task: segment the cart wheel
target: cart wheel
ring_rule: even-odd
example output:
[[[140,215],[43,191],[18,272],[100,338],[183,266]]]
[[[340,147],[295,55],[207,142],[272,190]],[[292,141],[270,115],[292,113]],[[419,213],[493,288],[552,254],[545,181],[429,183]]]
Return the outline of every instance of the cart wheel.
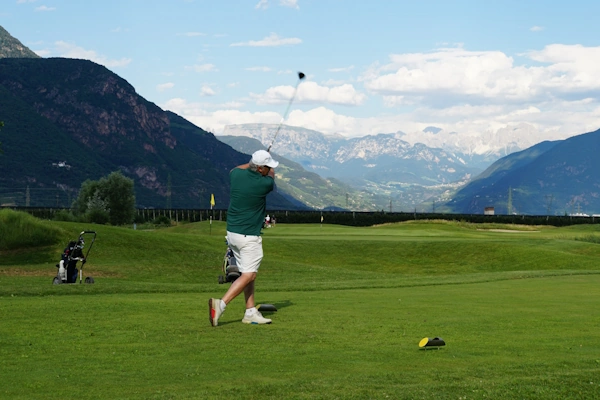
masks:
[[[92,277],[86,277],[84,281],[87,284],[94,284],[94,278]]]
[[[224,282],[224,277],[221,275],[219,275],[218,279],[218,283],[220,284],[224,284],[225,280]]]
[[[54,277],[52,283],[53,285],[57,285],[62,283],[61,279],[57,277]]]

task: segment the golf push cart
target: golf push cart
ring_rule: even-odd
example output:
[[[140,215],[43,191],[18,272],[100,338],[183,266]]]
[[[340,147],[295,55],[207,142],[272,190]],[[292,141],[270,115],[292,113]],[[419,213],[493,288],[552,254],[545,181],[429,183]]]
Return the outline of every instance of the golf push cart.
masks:
[[[218,284],[232,283],[241,276],[241,272],[240,272],[232,249],[228,246],[223,260],[222,267],[222,271],[223,275],[219,275],[218,280]],[[259,311],[264,312],[274,312],[278,309],[272,304],[260,304],[255,306]]]
[[[77,282],[77,278],[79,274],[79,283],[82,284],[83,274],[83,268],[88,258],[89,253],[92,247],[96,237],[96,232],[92,231],[82,231],[76,241],[70,241],[66,248],[65,248],[58,264],[56,264],[57,270],[57,276],[53,278],[53,284],[72,284]],[[91,237],[91,242],[84,256],[83,250],[85,245],[84,237],[88,238]],[[84,282],[87,284],[93,284],[95,280],[91,277],[86,277]],[[78,262],[81,262],[79,269],[77,267]]]

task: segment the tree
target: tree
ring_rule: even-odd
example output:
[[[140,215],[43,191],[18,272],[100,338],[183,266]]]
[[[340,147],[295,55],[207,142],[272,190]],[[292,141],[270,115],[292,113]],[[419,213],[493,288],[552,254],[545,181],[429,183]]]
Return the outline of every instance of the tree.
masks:
[[[126,177],[119,171],[113,172],[106,177],[100,179],[100,197],[106,201],[109,209],[109,217],[111,225],[119,225],[132,223],[135,215],[135,200],[134,183],[132,179]]]
[[[77,215],[84,216],[91,222],[100,223],[106,223],[107,219],[113,225],[120,225],[127,224],[132,222],[135,214],[135,204],[134,183],[132,179],[126,177],[119,171],[103,177],[98,181],[87,180],[83,182],[77,198],[73,204],[74,211]]]

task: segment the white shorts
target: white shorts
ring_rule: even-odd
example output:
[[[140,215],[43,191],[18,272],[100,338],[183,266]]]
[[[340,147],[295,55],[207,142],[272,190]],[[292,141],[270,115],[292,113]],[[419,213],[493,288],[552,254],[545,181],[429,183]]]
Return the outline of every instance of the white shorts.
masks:
[[[237,266],[241,273],[254,273],[258,271],[263,257],[262,240],[261,236],[244,235],[227,231],[227,242],[235,257]]]

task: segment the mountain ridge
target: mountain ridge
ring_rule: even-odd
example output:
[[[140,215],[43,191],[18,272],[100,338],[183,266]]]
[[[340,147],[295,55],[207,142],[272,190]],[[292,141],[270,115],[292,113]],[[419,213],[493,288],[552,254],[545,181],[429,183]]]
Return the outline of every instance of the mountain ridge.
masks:
[[[4,153],[0,158],[0,187],[20,193],[0,198],[0,203],[43,206],[60,205],[68,207],[85,179],[95,180],[119,169],[134,181],[138,207],[163,208],[168,205],[178,208],[209,208],[210,195],[214,194],[220,206],[226,208],[229,198],[229,169],[248,162],[249,156],[236,151],[182,117],[164,110],[140,96],[129,83],[104,67],[90,61],[60,58],[1,58],[0,63],[0,103],[5,113],[2,141]],[[298,209],[298,203],[293,203],[279,193],[271,193],[267,199],[269,207],[275,209]],[[49,190],[56,194],[56,202],[53,195],[48,199]],[[53,167],[68,164],[70,168]]]
[[[40,58],[37,54],[24,45],[1,26],[0,27],[0,58]]]
[[[441,207],[448,212],[461,213],[482,213],[485,207],[494,207],[495,211],[501,214],[573,215],[579,210],[589,214],[600,214],[600,159],[596,156],[600,151],[600,129],[575,136],[563,140],[542,142],[521,152],[514,153],[498,161],[456,193],[454,198]]]

